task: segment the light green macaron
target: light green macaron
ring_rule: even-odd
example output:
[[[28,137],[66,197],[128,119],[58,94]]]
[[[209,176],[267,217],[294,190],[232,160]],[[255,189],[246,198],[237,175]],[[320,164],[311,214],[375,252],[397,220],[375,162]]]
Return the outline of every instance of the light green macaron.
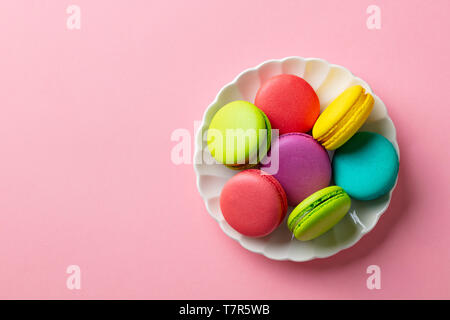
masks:
[[[311,240],[321,235],[330,229],[340,221],[346,214],[349,210],[351,205],[351,200],[348,194],[340,186],[330,186],[316,192],[304,200],[293,210],[289,216],[287,223],[289,229],[294,235],[296,239],[303,241]]]
[[[270,147],[271,137],[271,127],[270,122],[264,112],[251,103],[243,100],[239,100],[228,103],[218,110],[211,120],[207,135],[207,139],[208,149],[217,162],[222,163],[228,167],[234,169],[246,169],[256,166],[265,155]]]

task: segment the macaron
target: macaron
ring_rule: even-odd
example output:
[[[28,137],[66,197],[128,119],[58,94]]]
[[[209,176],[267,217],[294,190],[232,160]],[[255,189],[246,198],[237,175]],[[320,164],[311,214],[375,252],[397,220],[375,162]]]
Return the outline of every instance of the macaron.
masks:
[[[286,193],[289,205],[295,206],[311,194],[329,185],[331,178],[331,163],[327,151],[309,135],[302,133],[289,133],[280,136],[278,139],[273,141],[272,148],[269,154],[270,160],[262,162],[261,169],[266,171],[270,167],[276,168],[273,162],[278,160],[278,171],[272,175],[280,182]],[[276,151],[278,149],[278,158]]]
[[[358,84],[347,89],[343,92],[334,100],[328,106],[318,118],[312,130],[313,137],[319,141],[326,149],[333,150],[338,148],[351,138],[364,123],[372,111],[374,103],[374,98],[370,93],[366,93],[364,88]]]
[[[383,136],[377,133],[371,132],[358,132],[347,142],[335,152],[332,165],[333,171],[333,177],[335,184],[344,188],[351,197],[360,200],[370,200],[375,199],[389,192],[395,184],[397,178],[399,167],[399,160],[397,152],[391,142]]]
[[[228,103],[216,112],[211,121],[207,134],[207,140],[208,148],[214,158],[219,162],[233,169],[244,169],[256,166],[260,160],[266,155],[267,151],[270,147],[271,137],[271,125],[269,120],[265,114],[258,108],[250,102],[238,100]]]
[[[273,77],[266,81],[258,90],[255,99],[255,105],[262,110],[268,117],[274,129],[278,129],[280,135],[292,132],[307,132],[311,130],[320,112],[320,105],[318,97],[313,88],[303,79],[297,76],[289,74],[282,74]]]
[[[346,214],[350,208],[351,204],[351,200],[349,196],[341,187],[335,186],[329,186],[314,193],[300,203],[291,213],[288,218],[287,224],[289,229],[294,235],[296,239],[303,241],[311,240],[318,237],[336,225]]]
[[[272,176],[263,174],[260,170],[254,169],[249,169],[240,172],[227,181],[222,190],[220,196],[220,208],[223,215],[228,224],[239,233],[249,237],[262,237],[268,235],[278,227],[285,217],[288,207],[285,193],[283,189],[276,179]]]

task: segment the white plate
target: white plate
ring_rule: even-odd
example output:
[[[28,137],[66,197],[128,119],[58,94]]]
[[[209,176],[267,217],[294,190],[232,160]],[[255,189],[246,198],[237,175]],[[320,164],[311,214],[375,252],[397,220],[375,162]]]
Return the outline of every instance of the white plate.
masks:
[[[236,100],[245,100],[253,103],[257,90],[264,81],[275,75],[285,73],[297,75],[305,79],[315,90],[319,98],[322,110],[345,89],[358,83],[374,96],[375,102],[373,111],[360,131],[373,131],[381,134],[391,141],[399,154],[395,127],[387,112],[385,105],[372,91],[368,84],[355,76],[344,67],[332,64],[320,59],[312,58],[289,57],[281,60],[269,60],[254,68],[245,70],[232,81],[221,89],[213,103],[206,110],[200,128],[196,135],[194,161],[194,166],[197,177],[197,186],[209,213],[219,224],[222,229],[228,236],[237,241],[245,248],[253,252],[259,253],[271,259],[280,260],[304,261],[331,256],[343,249],[351,247],[373,228],[390,203],[392,192],[378,199],[370,201],[362,201],[352,200],[352,207],[349,213],[335,226],[329,231],[314,240],[303,242],[293,239],[284,221],[272,234],[262,238],[250,238],[240,234],[230,227],[224,219],[219,206],[219,197],[222,189],[227,180],[238,172],[217,163],[211,156],[206,146],[205,133],[214,114],[227,103]],[[288,210],[288,216],[292,208]]]

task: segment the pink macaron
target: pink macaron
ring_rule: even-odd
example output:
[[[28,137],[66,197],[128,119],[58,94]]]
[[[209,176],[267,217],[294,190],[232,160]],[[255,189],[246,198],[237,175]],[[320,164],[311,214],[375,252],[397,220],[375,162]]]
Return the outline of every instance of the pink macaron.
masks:
[[[273,176],[262,174],[262,170],[250,169],[239,173],[226,182],[220,196],[220,207],[223,215],[228,224],[234,229],[245,236],[254,237],[262,237],[268,235],[278,227],[285,217],[288,205],[286,195],[281,185]]]
[[[279,135],[292,132],[307,132],[311,130],[320,113],[320,103],[317,95],[309,83],[303,79],[295,75],[287,74],[282,74],[273,77],[266,81],[259,89],[255,98],[255,105],[259,108],[266,114],[270,121],[272,129],[279,129]]]
[[[289,205],[295,206],[312,194],[317,191],[328,186],[330,182],[332,173],[330,160],[327,152],[312,136],[301,133],[291,133],[282,135],[272,143],[272,149],[278,148],[278,159],[272,159],[267,163],[262,165],[260,169],[265,170],[272,165],[271,161],[278,160],[278,170],[273,176],[279,181],[286,193]],[[269,156],[276,153],[270,151]]]

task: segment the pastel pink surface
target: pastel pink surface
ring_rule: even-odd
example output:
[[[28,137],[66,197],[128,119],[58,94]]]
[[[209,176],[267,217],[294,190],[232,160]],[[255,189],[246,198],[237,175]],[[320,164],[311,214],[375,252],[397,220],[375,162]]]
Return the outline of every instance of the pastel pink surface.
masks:
[[[261,170],[252,169],[241,172],[234,176],[227,182],[222,190],[220,197],[220,206],[223,216],[230,226],[243,235],[251,237],[260,237],[268,235],[276,229],[284,219],[287,209],[287,201],[285,193],[281,186],[276,179],[271,176],[261,174]]]
[[[307,132],[311,130],[320,113],[320,103],[316,93],[309,83],[303,79],[295,75],[289,74],[283,74],[272,77],[262,84],[257,93],[255,99],[255,105],[261,109],[266,114],[270,121],[273,129],[279,129],[279,134],[284,134],[292,132]]]
[[[0,54],[0,143],[2,153],[0,171],[0,298],[70,298],[277,299],[337,299],[450,298],[449,216],[448,183],[450,176],[448,142],[448,106],[442,100],[448,90],[450,45],[448,41],[450,1],[397,0],[237,1],[112,1],[100,0],[54,1],[0,0],[0,36],[3,45]],[[277,262],[247,251],[224,234],[208,213],[196,187],[192,164],[175,165],[171,160],[171,150],[179,142],[170,140],[174,129],[184,129],[193,134],[195,120],[199,120],[220,89],[242,71],[266,60],[291,55],[322,58],[345,67],[366,81],[385,103],[396,127],[401,153],[399,180],[390,206],[375,228],[354,247],[327,259],[305,263]],[[81,30],[68,31],[66,7],[73,3],[81,7]],[[68,265],[78,265],[81,269],[81,290],[69,290],[66,285]],[[368,5],[380,6],[382,23],[380,31],[366,28]],[[366,285],[369,265],[378,265],[381,270],[381,290],[369,290]]]

